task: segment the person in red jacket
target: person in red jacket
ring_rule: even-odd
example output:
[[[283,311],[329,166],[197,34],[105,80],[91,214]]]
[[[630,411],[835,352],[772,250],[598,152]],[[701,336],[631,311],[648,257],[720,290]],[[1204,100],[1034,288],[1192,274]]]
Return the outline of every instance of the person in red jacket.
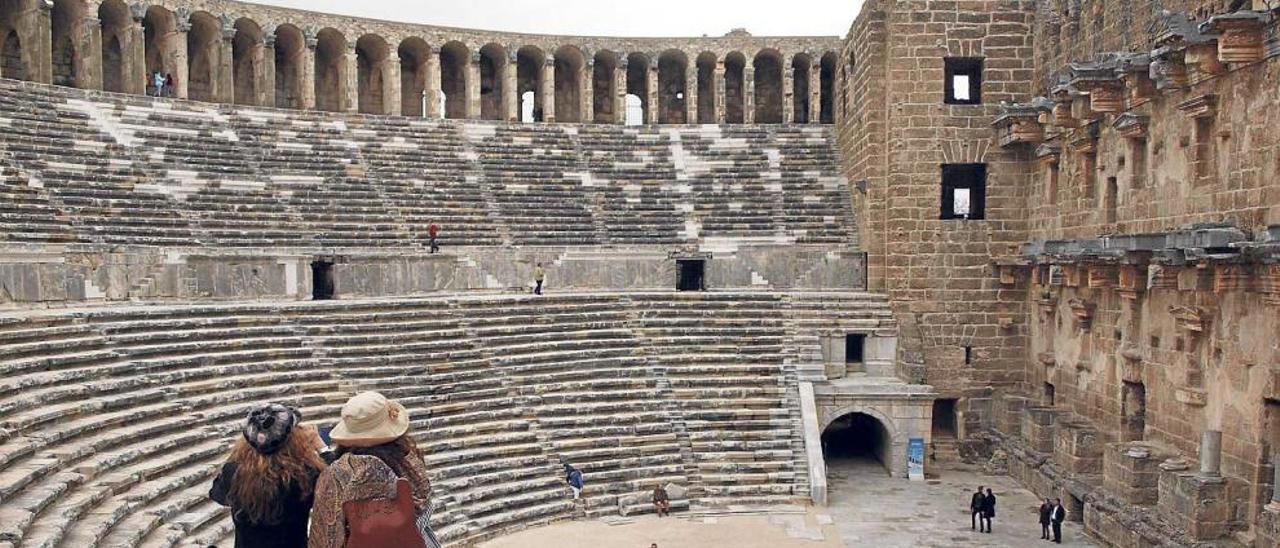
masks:
[[[437,237],[440,229],[439,225],[433,221],[429,223],[427,230],[429,238],[429,248],[430,246],[429,254],[433,254],[439,251],[439,247],[437,241]]]

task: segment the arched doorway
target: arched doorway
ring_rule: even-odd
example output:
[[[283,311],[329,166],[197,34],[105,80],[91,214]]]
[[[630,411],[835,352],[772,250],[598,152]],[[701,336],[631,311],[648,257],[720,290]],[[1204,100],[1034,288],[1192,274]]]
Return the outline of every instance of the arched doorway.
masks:
[[[34,79],[40,73],[33,65],[30,52],[31,29],[35,28],[35,16],[38,12],[34,0],[0,0],[0,77],[22,80]]]
[[[614,53],[609,51],[600,51],[595,54],[593,66],[593,100],[593,106],[594,122],[602,124],[614,123],[618,121],[618,116],[616,103],[618,94],[616,73],[618,56]]]
[[[669,50],[659,55],[658,66],[658,121],[662,124],[687,124],[687,98],[686,81],[687,59],[684,53],[678,50]]]
[[[851,468],[879,467],[884,473],[890,473],[894,461],[893,448],[893,435],[888,428],[880,419],[867,413],[854,412],[842,416],[831,422],[824,431],[821,437],[824,456],[828,469],[838,471]]]
[[[211,102],[220,101],[218,85],[218,72],[220,64],[222,34],[219,19],[206,12],[195,12],[190,17],[190,29],[187,33],[188,72],[187,97],[193,100]]]
[[[243,17],[234,23],[235,32],[232,44],[234,103],[244,105],[264,105],[264,96],[261,82],[265,65],[264,54],[264,36],[261,28],[255,21]]]
[[[81,51],[81,37],[87,35],[85,25],[84,3],[67,0],[54,0],[51,15],[51,55],[53,84],[71,87],[86,87],[87,75],[77,69],[85,52]]]
[[[716,85],[714,80],[717,60],[715,54],[710,52],[703,52],[696,59],[697,69],[697,123],[704,124],[711,124],[717,122],[716,105]]]
[[[725,90],[724,121],[730,124],[740,124],[745,122],[745,99],[744,74],[746,63],[746,57],[741,52],[732,52],[725,57],[724,86]]]
[[[357,106],[359,112],[367,114],[389,114],[392,102],[387,100],[388,90],[387,82],[390,70],[388,61],[389,47],[384,39],[374,34],[366,34],[358,39],[356,43],[357,75]]]
[[[832,124],[834,120],[834,103],[835,69],[837,61],[837,55],[833,52],[828,52],[821,58],[820,79],[820,124]]]
[[[428,59],[431,53],[431,49],[423,39],[418,37],[411,37],[403,40],[399,45],[397,49],[400,65],[401,97],[401,114],[410,117],[422,117],[426,115],[426,100]]]
[[[648,56],[638,53],[631,53],[627,59],[626,90],[627,95],[634,95],[639,101],[642,123],[647,123],[651,118],[650,111],[652,107],[649,103],[650,92],[649,85],[649,77],[651,61]],[[630,113],[632,106],[629,102],[626,106],[627,110],[627,120],[631,118]]]
[[[812,57],[807,54],[802,53],[794,56],[792,60],[792,84],[793,108],[792,119],[794,123],[800,124],[811,123],[810,100],[811,93],[810,86]]]
[[[783,122],[783,92],[782,63],[781,56],[776,50],[766,49],[757,54],[753,62],[754,76],[753,84],[755,104],[755,113],[754,122],[764,124],[775,124]]]
[[[546,56],[541,49],[531,46],[526,46],[519,49],[517,53],[517,88],[521,103],[522,121],[529,121],[540,122],[544,120],[544,104],[543,87],[544,67],[546,63]],[[523,113],[529,110],[527,104],[532,97],[532,118],[527,120]]]
[[[128,7],[122,0],[106,0],[99,6],[98,17],[101,22],[102,87],[105,91],[121,93],[129,91],[131,87],[129,79],[133,77],[126,54],[126,44],[130,43],[129,28],[133,22]]]
[[[347,108],[347,99],[343,89],[343,84],[346,78],[346,66],[345,61],[346,39],[342,33],[332,28],[326,28],[317,33],[317,45],[315,51],[315,61],[314,80],[316,109],[324,111],[341,112]]]
[[[583,77],[585,65],[585,57],[579,49],[573,46],[563,46],[556,51],[554,55],[555,113],[557,122],[577,123],[582,121],[582,97]]]
[[[479,69],[480,79],[480,101],[481,119],[488,120],[502,120],[506,118],[506,106],[504,85],[507,55],[506,50],[501,45],[490,43],[480,49]]]
[[[273,85],[275,89],[275,106],[279,108],[305,109],[304,96],[304,81],[303,68],[305,49],[305,38],[303,32],[294,25],[285,24],[278,27],[275,32],[274,64],[275,72]]]
[[[450,119],[465,119],[467,115],[467,69],[470,58],[470,50],[463,43],[454,41],[446,44],[441,48],[439,61],[441,89],[443,97],[439,99],[443,117]]]

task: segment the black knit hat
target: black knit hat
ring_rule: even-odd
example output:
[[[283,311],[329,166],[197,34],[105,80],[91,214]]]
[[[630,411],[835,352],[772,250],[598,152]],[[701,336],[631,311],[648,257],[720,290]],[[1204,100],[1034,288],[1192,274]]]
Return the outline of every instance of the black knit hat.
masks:
[[[268,455],[276,453],[285,445],[291,432],[295,425],[301,422],[300,413],[294,408],[274,403],[269,403],[258,406],[251,410],[242,429],[243,435],[248,444],[260,453]]]

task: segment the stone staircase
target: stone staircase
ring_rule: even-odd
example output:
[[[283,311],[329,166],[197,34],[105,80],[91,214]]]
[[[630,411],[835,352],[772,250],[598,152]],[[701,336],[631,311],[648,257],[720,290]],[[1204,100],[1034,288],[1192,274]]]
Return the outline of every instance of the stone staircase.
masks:
[[[0,79],[0,192],[15,199],[14,230],[5,240],[27,243],[85,242],[106,245],[239,248],[400,248],[421,246],[431,221],[442,225],[442,245],[677,246],[706,242],[850,243],[856,238],[848,187],[839,176],[829,128],[818,126],[742,126],[639,127],[468,122],[243,107],[154,98],[91,94],[76,89]],[[19,194],[22,180],[39,185]]]

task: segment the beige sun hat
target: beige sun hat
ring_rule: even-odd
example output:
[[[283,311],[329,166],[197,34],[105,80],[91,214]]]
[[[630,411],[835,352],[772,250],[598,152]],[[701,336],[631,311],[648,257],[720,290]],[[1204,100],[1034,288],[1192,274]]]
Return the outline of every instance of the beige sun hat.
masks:
[[[389,400],[378,392],[364,392],[353,397],[342,407],[341,420],[330,433],[330,437],[335,444],[351,447],[372,447],[393,441],[405,434],[409,426],[409,416],[405,408],[397,402]]]

